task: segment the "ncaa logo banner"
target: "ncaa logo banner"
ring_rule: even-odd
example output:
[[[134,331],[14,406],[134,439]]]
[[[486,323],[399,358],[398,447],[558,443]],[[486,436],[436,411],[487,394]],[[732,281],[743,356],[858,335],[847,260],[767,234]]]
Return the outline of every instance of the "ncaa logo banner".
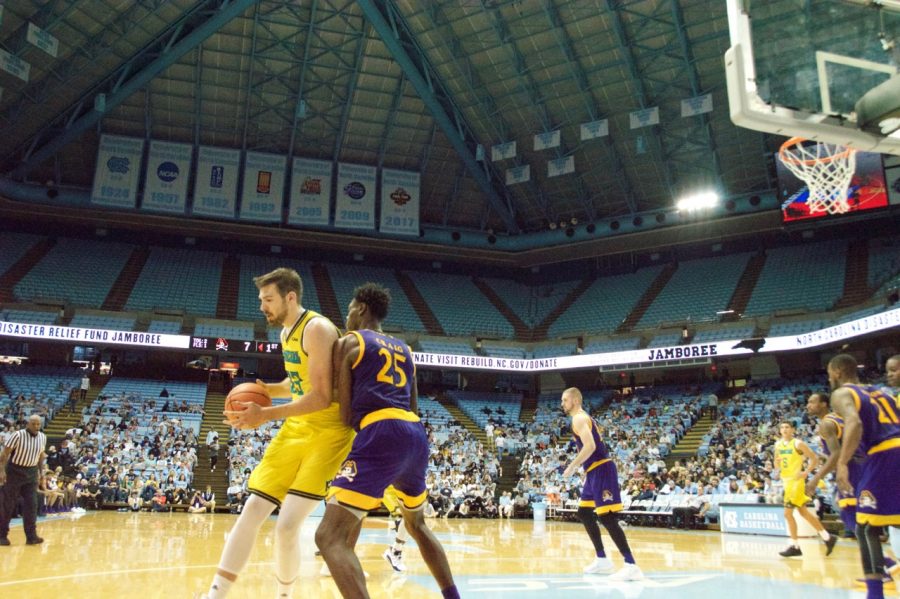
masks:
[[[269,222],[280,222],[282,218],[283,195],[286,165],[286,157],[282,155],[252,152],[247,152],[245,156],[244,177],[241,199],[240,219]]]
[[[143,210],[185,214],[188,176],[191,163],[192,145],[151,140],[149,149],[142,206]]]
[[[420,201],[420,173],[414,172],[389,169],[383,169],[381,175],[381,193],[380,232],[393,234],[419,236]]]
[[[290,191],[290,207],[288,215],[288,223],[294,225],[306,225],[327,226],[330,221],[330,206],[332,183],[333,163],[329,161],[314,160],[299,158],[294,158],[292,168],[292,181]]]
[[[195,182],[192,214],[198,216],[207,216],[233,219],[235,215],[238,176],[240,161],[240,151],[206,146],[200,146],[198,156],[195,174]]]
[[[337,195],[334,226],[351,229],[374,229],[375,225],[374,216],[374,208],[376,177],[376,168],[369,166],[339,163],[336,194]]]
[[[91,204],[123,208],[135,208],[140,174],[140,169],[144,145],[144,139],[107,135],[101,135],[91,198]]]

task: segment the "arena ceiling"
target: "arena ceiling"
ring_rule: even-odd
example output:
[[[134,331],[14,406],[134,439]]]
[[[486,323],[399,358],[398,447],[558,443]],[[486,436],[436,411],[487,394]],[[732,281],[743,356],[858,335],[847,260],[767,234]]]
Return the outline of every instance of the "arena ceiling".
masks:
[[[6,0],[0,30],[3,50],[31,64],[28,82],[0,70],[0,170],[15,179],[88,187],[92,179],[99,133],[111,133],[422,171],[422,224],[504,234],[542,230],[550,223],[591,221],[670,208],[681,194],[711,186],[727,197],[773,189],[764,134],[738,128],[729,121],[722,57],[729,43],[725,2],[714,0]],[[27,41],[29,21],[59,40],[56,58]],[[713,111],[684,118],[682,100],[710,94]],[[609,135],[581,141],[580,124],[608,118]],[[574,156],[575,172],[548,178],[547,160]],[[633,111],[659,108],[659,124],[631,129]],[[559,130],[561,143],[555,148],[534,151],[534,135]],[[506,169],[530,164],[531,181],[506,186]],[[492,162],[492,146],[517,141],[517,156]],[[485,160],[476,155],[479,143],[485,150]]]

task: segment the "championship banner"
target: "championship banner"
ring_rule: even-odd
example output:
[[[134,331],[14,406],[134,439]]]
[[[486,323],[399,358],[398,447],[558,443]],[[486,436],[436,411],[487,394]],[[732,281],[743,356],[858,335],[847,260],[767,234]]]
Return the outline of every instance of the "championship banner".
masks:
[[[419,232],[420,202],[420,173],[414,172],[389,169],[382,169],[380,226],[379,230],[383,233],[418,236]]]
[[[282,155],[253,152],[247,152],[245,156],[244,176],[239,219],[269,222],[280,222],[282,218],[283,195],[286,164],[286,157]]]
[[[609,123],[608,118],[580,124],[580,137],[581,141],[585,141],[607,136],[609,135]]]
[[[525,165],[506,169],[506,175],[505,179],[507,185],[510,185],[522,183],[530,181],[530,165]]]
[[[192,146],[188,144],[173,143],[151,140],[145,176],[145,184],[142,205],[144,210],[184,214],[186,206],[188,175],[191,163]]]
[[[574,156],[568,156],[562,158],[551,160],[547,163],[548,168],[547,177],[554,177],[574,172],[575,168],[574,161]]]
[[[491,149],[491,157],[492,161],[497,161],[505,159],[514,158],[517,153],[517,141],[512,141],[506,143],[494,145]]]
[[[102,135],[98,151],[91,201],[92,204],[124,208],[135,208],[144,143],[144,139],[107,135]]]
[[[659,124],[659,107],[653,107],[642,110],[634,111],[629,113],[630,119],[630,128],[633,129]]]
[[[555,130],[553,131],[534,135],[534,150],[537,151],[559,147],[561,142],[560,130]]]
[[[706,94],[687,99],[681,100],[681,116],[683,117],[694,116],[706,113],[712,112],[713,108],[712,94]]]
[[[199,146],[198,156],[195,174],[195,182],[192,214],[198,216],[208,216],[232,219],[235,217],[237,185],[240,161],[240,152],[236,150],[226,149],[204,146]]]
[[[27,83],[29,81],[31,64],[4,50],[0,49],[0,69],[18,78]]]
[[[29,21],[26,34],[26,39],[29,43],[42,50],[49,55],[56,59],[58,53],[58,49],[59,43],[57,38]]]
[[[353,229],[374,229],[375,225],[374,216],[374,209],[376,178],[376,168],[368,166],[340,163],[338,164],[337,195],[334,226]]]
[[[292,168],[292,182],[290,192],[290,207],[288,215],[288,223],[296,225],[313,225],[328,226],[330,219],[330,206],[332,182],[333,163],[329,161],[313,160],[301,158],[294,158]]]

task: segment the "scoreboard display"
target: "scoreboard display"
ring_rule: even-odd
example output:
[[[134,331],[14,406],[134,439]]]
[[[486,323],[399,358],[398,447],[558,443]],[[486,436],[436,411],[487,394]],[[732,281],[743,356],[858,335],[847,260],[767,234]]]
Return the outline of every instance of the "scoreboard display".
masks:
[[[190,342],[190,350],[209,351],[225,353],[246,353],[277,354],[281,354],[281,344],[277,342],[240,340],[232,340],[223,338],[203,337],[192,336]]]

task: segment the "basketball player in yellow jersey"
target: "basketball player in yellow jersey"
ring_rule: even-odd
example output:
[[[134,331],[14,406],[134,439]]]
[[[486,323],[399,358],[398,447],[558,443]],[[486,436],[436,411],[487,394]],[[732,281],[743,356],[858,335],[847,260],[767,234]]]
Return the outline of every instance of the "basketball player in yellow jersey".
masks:
[[[784,514],[791,539],[791,545],[779,554],[784,557],[791,557],[803,555],[799,547],[797,526],[793,513],[795,509],[815,529],[826,545],[826,555],[830,555],[837,540],[826,531],[816,516],[805,507],[812,499],[805,494],[806,478],[819,466],[819,460],[815,453],[801,440],[794,438],[795,429],[793,423],[785,421],[781,423],[779,429],[782,438],[775,443],[774,452],[775,464],[779,468],[784,488]],[[804,458],[809,460],[808,468],[804,469]]]
[[[260,308],[270,325],[281,325],[283,329],[281,337],[285,368],[289,376],[280,383],[266,385],[271,397],[292,397],[288,404],[263,408],[254,403],[242,402],[243,410],[225,412],[235,428],[252,428],[271,420],[285,419],[282,428],[266,449],[263,459],[251,475],[248,486],[251,495],[227,539],[216,574],[207,595],[209,599],[224,597],[246,563],[261,525],[276,507],[280,507],[275,532],[277,598],[290,597],[299,568],[299,530],[304,520],[325,497],[327,484],[336,474],[351,447],[354,432],[341,420],[338,403],[332,403],[333,383],[332,347],[338,336],[338,330],[328,319],[302,307],[302,282],[295,270],[280,268],[253,280],[259,290]]]

